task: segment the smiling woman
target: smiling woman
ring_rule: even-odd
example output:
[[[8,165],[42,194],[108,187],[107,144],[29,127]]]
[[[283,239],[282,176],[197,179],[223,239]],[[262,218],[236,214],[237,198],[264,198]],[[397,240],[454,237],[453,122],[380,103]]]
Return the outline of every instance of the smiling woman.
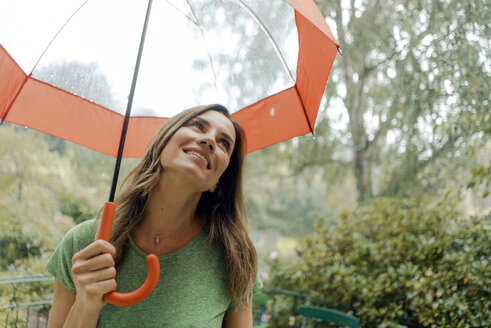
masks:
[[[257,261],[256,252],[247,232],[247,219],[245,215],[241,181],[244,140],[240,125],[230,120],[226,107],[218,105],[194,107],[169,119],[157,132],[141,160],[126,178],[123,188],[116,197],[116,209],[111,244],[101,240],[93,241],[98,221],[88,221],[72,229],[65,237],[45,267],[55,276],[55,294],[49,321],[49,327],[76,326],[91,327],[113,327],[116,322],[124,322],[129,326],[140,326],[145,317],[144,327],[185,327],[194,326],[217,327],[252,327],[251,294],[262,284],[257,279]],[[160,262],[160,279],[153,293],[140,303],[126,308],[105,304],[103,295],[114,290],[122,292],[131,291],[141,285],[146,276],[145,257],[147,253],[157,254]]]
[[[220,112],[214,111],[207,111],[195,117],[188,123],[178,130],[170,140],[162,152],[160,159],[162,167],[166,172],[172,172],[178,175],[173,175],[167,174],[166,177],[179,177],[181,186],[187,182],[190,184],[189,188],[195,188],[199,192],[209,190],[217,184],[220,177],[227,167],[234,147],[236,137],[234,126],[230,120]]]

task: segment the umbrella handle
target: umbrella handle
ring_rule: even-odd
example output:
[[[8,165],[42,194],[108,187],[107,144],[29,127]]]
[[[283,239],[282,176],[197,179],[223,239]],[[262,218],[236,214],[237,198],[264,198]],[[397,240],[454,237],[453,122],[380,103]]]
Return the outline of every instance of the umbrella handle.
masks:
[[[128,293],[110,292],[104,295],[104,300],[111,304],[119,306],[126,306],[133,305],[140,302],[150,295],[156,286],[160,275],[160,266],[158,258],[155,254],[149,254],[146,259],[148,271],[146,279],[142,285],[137,290]],[[106,241],[110,240],[112,226],[116,205],[114,202],[106,202],[104,208],[100,226],[98,230],[96,238],[97,240],[101,239]]]

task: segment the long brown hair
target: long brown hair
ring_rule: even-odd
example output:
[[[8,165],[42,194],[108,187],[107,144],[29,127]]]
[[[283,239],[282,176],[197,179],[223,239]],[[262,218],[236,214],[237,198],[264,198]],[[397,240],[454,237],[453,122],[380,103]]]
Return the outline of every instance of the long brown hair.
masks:
[[[244,141],[244,136],[240,125],[232,121],[236,134],[235,145],[227,168],[221,176],[214,192],[205,191],[202,195],[197,207],[197,219],[203,222],[210,242],[215,243],[221,247],[226,263],[228,290],[231,299],[235,304],[239,304],[246,300],[251,294],[257,272],[257,257],[255,249],[247,231],[247,220],[242,189],[242,172]],[[188,123],[193,118],[209,110],[220,112],[230,119],[229,111],[221,105],[211,105],[195,107],[182,112],[166,121],[154,136],[142,158],[125,179],[121,190],[116,196],[115,203],[117,204],[111,236],[111,241],[116,249],[115,263],[117,267],[122,263],[130,247],[128,238],[133,230],[143,221],[149,195],[158,182],[162,171],[160,156],[164,148],[177,130]]]

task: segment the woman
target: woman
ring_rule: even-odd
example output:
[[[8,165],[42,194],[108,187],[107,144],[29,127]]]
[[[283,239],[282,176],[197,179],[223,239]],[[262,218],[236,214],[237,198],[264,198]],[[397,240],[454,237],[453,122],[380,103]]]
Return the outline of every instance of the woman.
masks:
[[[46,265],[47,270],[55,276],[54,297],[48,327],[223,327],[252,327],[252,291],[261,285],[256,279],[257,259],[254,247],[246,231],[247,221],[245,216],[241,183],[243,136],[239,125],[230,120],[227,109],[219,105],[195,107],[167,120],[154,137],[138,165],[131,171],[115,201],[117,205],[111,238],[112,244],[100,240],[94,241],[96,226],[93,221],[87,221],[73,228],[64,238]],[[131,307],[119,307],[104,303],[102,295],[116,289],[121,292],[133,291],[142,284],[146,276],[145,255],[151,252],[159,256],[160,277],[157,287],[147,299]]]

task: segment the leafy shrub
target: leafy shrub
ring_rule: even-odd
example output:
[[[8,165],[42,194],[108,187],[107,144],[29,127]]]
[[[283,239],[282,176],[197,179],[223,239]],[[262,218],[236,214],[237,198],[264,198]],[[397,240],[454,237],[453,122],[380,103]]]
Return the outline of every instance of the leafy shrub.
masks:
[[[340,305],[337,310],[349,312],[360,318],[364,327],[396,327],[402,324],[429,327],[489,327],[491,323],[491,289],[491,251],[490,216],[479,218],[461,218],[449,199],[436,203],[426,199],[395,199],[386,198],[374,200],[368,205],[335,220],[318,222],[314,235],[301,240],[295,257],[275,260],[271,263],[271,280],[265,283],[271,286],[289,289],[308,294],[313,298],[318,297],[327,298]]]
[[[59,193],[58,197],[59,205],[59,209],[62,214],[68,216],[72,218],[75,224],[79,224],[87,220],[95,218],[97,214],[97,210],[91,207],[89,202],[87,198],[83,196],[77,197],[67,193]]]

